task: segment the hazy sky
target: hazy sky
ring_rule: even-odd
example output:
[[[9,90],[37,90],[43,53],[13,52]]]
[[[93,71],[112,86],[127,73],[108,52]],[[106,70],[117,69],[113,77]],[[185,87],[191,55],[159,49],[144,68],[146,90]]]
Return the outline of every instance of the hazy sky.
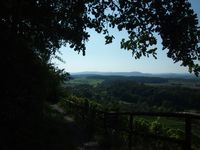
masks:
[[[123,37],[127,37],[125,32],[120,32],[116,30],[112,30],[113,35],[114,33],[115,39],[112,44],[106,45],[105,44],[104,36],[98,34],[91,30],[89,32],[91,35],[90,39],[88,43],[86,43],[86,56],[83,56],[82,53],[79,54],[68,47],[63,47],[59,50],[62,52],[61,58],[66,62],[64,63],[60,62],[56,60],[52,61],[60,68],[64,68],[68,72],[94,71],[118,72],[125,72],[138,71],[146,73],[187,73],[188,69],[179,65],[181,64],[179,63],[174,64],[171,59],[167,58],[166,53],[168,51],[162,51],[162,48],[160,44],[158,44],[158,49],[157,54],[158,59],[154,59],[153,57],[145,58],[147,57],[142,57],[136,60],[132,55],[131,51],[127,51],[123,49],[120,49],[120,41]],[[191,3],[193,8],[198,15],[198,18],[200,18],[200,0],[189,0]],[[160,41],[158,38],[158,43]]]

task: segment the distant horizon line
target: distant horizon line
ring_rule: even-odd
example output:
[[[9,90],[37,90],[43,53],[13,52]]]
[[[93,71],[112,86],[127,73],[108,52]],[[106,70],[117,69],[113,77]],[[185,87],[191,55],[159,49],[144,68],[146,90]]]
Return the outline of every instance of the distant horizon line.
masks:
[[[67,71],[70,73],[135,73],[150,74],[186,74],[193,75],[193,73],[185,72],[162,72],[154,73],[150,72],[152,73],[148,72],[134,71],[74,71],[76,72],[72,71],[73,72]]]

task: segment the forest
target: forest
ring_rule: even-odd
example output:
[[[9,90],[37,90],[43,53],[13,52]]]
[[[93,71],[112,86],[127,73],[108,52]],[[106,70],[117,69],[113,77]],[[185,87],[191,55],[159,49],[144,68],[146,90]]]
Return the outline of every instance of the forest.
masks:
[[[129,111],[169,111],[185,111],[200,112],[200,105],[199,101],[200,95],[200,88],[198,85],[200,82],[199,78],[193,79],[182,79],[182,83],[179,79],[171,79],[155,77],[134,77],[112,76],[91,76],[85,77],[75,76],[72,80],[66,83],[67,90],[71,95],[92,100],[98,101],[99,103],[103,103],[109,105],[109,103],[115,103],[117,109],[129,109]],[[187,85],[189,81],[190,85]]]
[[[72,79],[67,82],[63,85],[64,91],[66,90],[66,96],[59,104],[66,112],[67,114],[71,114],[77,122],[85,124],[88,135],[92,134],[104,149],[114,148],[115,149],[130,149],[130,147],[123,146],[129,144],[129,133],[134,132],[133,137],[138,144],[143,146],[132,145],[134,149],[142,150],[146,148],[161,149],[181,149],[180,142],[185,138],[186,134],[185,120],[178,115],[177,117],[169,117],[170,115],[159,116],[160,114],[182,113],[200,113],[200,105],[199,101],[200,95],[200,89],[198,85],[200,81],[198,78],[192,79],[175,79],[155,77],[139,77],[109,76],[100,76],[96,75],[94,76],[88,75],[80,76],[72,76]],[[196,150],[200,148],[200,146],[197,141],[200,139],[200,130],[198,121],[192,120],[192,126],[191,136],[192,140],[192,148]],[[102,117],[105,119],[105,114],[101,116],[101,112],[107,114],[106,123],[108,125],[107,134],[103,134],[105,129],[105,124],[102,128]],[[130,131],[129,124],[130,118],[129,114],[133,113],[133,131]],[[103,140],[105,136],[109,136],[111,139]],[[165,140],[157,140],[158,137]],[[155,145],[153,146],[150,144],[152,141]],[[147,135],[147,137],[143,137],[142,134]],[[174,141],[179,141],[177,145]],[[136,114],[144,114],[138,116]],[[74,108],[73,103],[76,104]],[[178,82],[180,84],[174,84]],[[149,114],[156,113],[153,115]]]

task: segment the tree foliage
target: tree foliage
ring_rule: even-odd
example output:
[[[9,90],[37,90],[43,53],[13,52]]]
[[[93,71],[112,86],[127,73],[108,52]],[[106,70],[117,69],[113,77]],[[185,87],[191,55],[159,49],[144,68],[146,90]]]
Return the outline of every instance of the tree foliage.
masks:
[[[109,1],[104,1],[98,2],[94,5],[93,3],[89,5],[89,10],[91,10],[91,14],[95,16],[92,20],[93,22],[97,21],[97,23],[101,26],[96,29],[97,32],[102,32],[108,35],[104,37],[106,38],[106,43],[112,42],[113,36],[107,36],[109,35],[107,25],[110,27],[117,27],[119,31],[124,30],[128,31],[129,38],[128,40],[122,39],[121,44],[121,48],[131,50],[136,59],[142,56],[146,56],[153,55],[156,59],[156,52],[157,48],[155,46],[157,43],[156,36],[155,38],[156,33],[160,35],[162,39],[163,50],[168,49],[167,56],[171,58],[176,62],[180,61],[183,66],[189,66],[190,71],[195,73],[197,76],[200,69],[198,65],[194,63],[194,60],[199,60],[200,56],[200,49],[198,44],[199,42],[200,32],[198,26],[198,21],[197,16],[191,8],[191,4],[186,0],[153,0],[131,1],[122,1],[124,0],[113,1],[107,0]]]
[[[168,50],[167,55],[176,62],[181,62],[183,66],[189,66],[190,71],[198,75],[200,68],[197,61],[200,59],[200,54],[199,41],[200,31],[198,27],[198,23],[197,16],[191,8],[190,3],[186,0],[143,0],[139,1],[131,0],[123,1],[125,0],[102,0],[98,1],[88,0],[56,0],[31,0],[27,1],[21,0],[1,0],[0,5],[0,27],[1,37],[0,35],[1,53],[0,60],[3,72],[2,80],[6,79],[6,83],[2,85],[3,89],[2,96],[9,100],[8,102],[9,109],[12,109],[11,105],[14,101],[23,108],[27,101],[31,101],[35,104],[30,104],[30,107],[37,106],[42,103],[40,101],[45,101],[49,95],[48,91],[50,86],[60,83],[55,75],[59,75],[59,70],[52,69],[51,58],[54,57],[61,46],[67,44],[76,51],[81,52],[85,55],[85,43],[89,38],[88,28],[94,29],[98,33],[104,33],[106,44],[111,43],[115,36],[109,34],[109,28],[118,28],[119,31],[124,30],[128,32],[129,38],[126,40],[122,38],[121,47],[128,50],[131,50],[135,58],[152,55],[156,58],[156,47],[157,41],[155,35],[159,34],[162,39],[163,48]]]
[[[115,77],[109,76],[105,77],[101,76],[98,78],[98,76],[94,76],[94,78],[104,80],[103,82],[98,84],[95,86],[89,85],[84,83],[80,84],[68,83],[67,85],[71,90],[68,95],[71,95],[91,100],[92,101],[96,101],[102,104],[109,109],[115,109],[123,111],[150,112],[154,111],[161,112],[184,111],[194,111],[199,112],[200,108],[199,101],[200,94],[200,90],[197,86],[195,87],[186,87],[183,85],[174,85],[167,81],[173,79],[165,79],[154,77],[156,78],[142,77]],[[192,84],[200,82],[198,80],[194,80]],[[182,80],[186,83],[189,82],[186,80]],[[87,78],[93,78],[92,76]],[[65,98],[69,100],[69,97]]]
[[[156,47],[157,41],[155,35],[157,34],[161,35],[163,48],[169,51],[166,54],[176,62],[180,61],[183,66],[189,66],[191,72],[198,74],[200,70],[199,66],[194,61],[200,59],[200,54],[199,41],[200,31],[198,27],[198,21],[197,16],[191,8],[191,4],[186,0],[143,0],[139,1],[131,0],[118,0],[114,1],[110,0],[102,0],[98,1],[88,0],[59,0],[55,1],[51,0],[41,0],[25,1],[21,0],[17,1],[11,0],[9,1],[3,0],[0,2],[1,10],[0,22],[4,37],[6,35],[8,39],[13,38],[20,41],[42,60],[47,61],[63,45],[68,44],[77,51],[82,51],[85,55],[85,43],[89,38],[89,34],[86,29],[91,28],[96,30],[96,32],[105,34],[106,44],[111,43],[114,38],[113,36],[109,34],[109,28],[117,27],[119,31],[124,30],[128,31],[129,38],[126,40],[122,38],[121,45],[122,48],[132,51],[135,58],[152,55],[156,58]]]

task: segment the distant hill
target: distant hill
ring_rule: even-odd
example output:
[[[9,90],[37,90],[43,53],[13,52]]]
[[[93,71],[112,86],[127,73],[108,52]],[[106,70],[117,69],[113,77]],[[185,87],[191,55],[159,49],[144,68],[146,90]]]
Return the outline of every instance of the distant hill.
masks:
[[[169,78],[180,78],[187,79],[198,78],[193,75],[194,74],[191,74],[187,73],[189,74],[173,73],[161,73],[153,74],[149,73],[135,72],[94,72],[87,71],[83,72],[71,73],[72,76],[85,76],[85,77],[97,75],[106,76],[129,76],[127,77],[131,76],[144,77],[152,77]]]

